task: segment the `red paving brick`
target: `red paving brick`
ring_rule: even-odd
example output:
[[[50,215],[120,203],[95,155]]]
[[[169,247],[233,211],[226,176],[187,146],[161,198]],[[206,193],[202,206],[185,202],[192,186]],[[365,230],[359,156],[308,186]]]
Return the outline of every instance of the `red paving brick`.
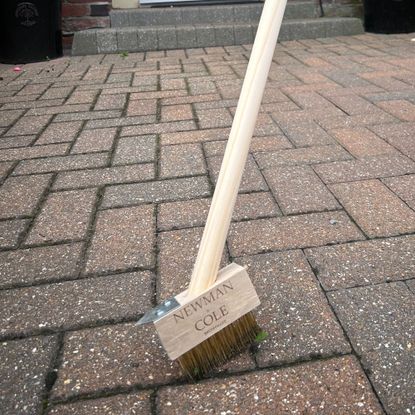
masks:
[[[361,415],[366,414],[381,415],[383,411],[378,403],[369,383],[355,358],[351,357],[344,357],[326,361],[310,363],[290,368],[260,372],[224,379],[213,380],[199,384],[162,388],[158,395],[159,414],[166,415],[192,414],[197,415],[206,413],[241,414],[295,413],[324,414],[343,413]]]
[[[47,336],[43,337],[36,337],[0,343],[0,402],[3,414],[34,414],[41,413],[43,402],[43,396],[45,385],[45,379],[50,369],[57,347],[57,340],[56,336]]]
[[[72,329],[77,327],[100,323],[107,321],[136,318],[150,308],[152,303],[152,285],[154,277],[150,272],[137,272],[103,277],[83,279],[33,287],[27,287],[5,291],[0,291],[1,326],[0,335],[15,336],[33,334],[40,330],[60,329]]]
[[[252,143],[247,166],[221,265],[234,261],[246,266],[262,301],[255,316],[269,336],[196,383],[188,382],[165,354],[152,326],[138,327],[134,322],[157,302],[184,290],[189,282],[246,67],[251,45],[153,52],[75,57],[25,65],[19,74],[0,66],[0,342],[0,406],[9,414],[196,414],[200,413],[235,414],[383,414],[378,398],[388,414],[410,413],[414,384],[409,374],[412,331],[415,215],[415,135],[413,81],[415,56],[408,35],[365,35],[361,36],[282,42],[277,46]]]
[[[90,190],[72,191],[53,193],[49,195],[35,221],[25,241],[26,245],[48,242],[54,242],[85,238],[94,204],[97,196],[95,188]]]
[[[152,392],[148,391],[141,391],[128,394],[124,394],[108,397],[96,399],[79,401],[78,402],[55,406],[48,412],[48,415],[71,415],[75,414],[80,415],[132,415],[136,414],[145,415],[152,415],[150,397]]]

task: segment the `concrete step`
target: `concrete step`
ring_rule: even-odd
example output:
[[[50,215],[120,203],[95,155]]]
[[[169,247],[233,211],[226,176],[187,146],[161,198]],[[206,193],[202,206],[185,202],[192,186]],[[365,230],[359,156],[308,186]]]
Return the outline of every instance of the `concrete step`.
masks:
[[[197,6],[148,8],[144,7],[136,9],[122,10],[111,10],[110,15],[111,27],[135,27],[152,26],[212,24],[258,22],[262,11],[263,3],[219,5],[211,5]],[[309,19],[315,17],[315,5],[313,0],[288,3],[284,17],[286,19]]]
[[[234,45],[247,44],[252,43],[258,26],[257,22],[233,23],[228,23],[166,26],[124,27],[105,29],[97,29],[81,31],[75,34],[72,49],[72,55],[81,55],[107,53],[137,52],[184,48],[193,48]],[[279,39],[281,41],[330,37],[360,34],[364,32],[361,19],[356,18],[335,18],[291,19],[284,21],[281,28]]]

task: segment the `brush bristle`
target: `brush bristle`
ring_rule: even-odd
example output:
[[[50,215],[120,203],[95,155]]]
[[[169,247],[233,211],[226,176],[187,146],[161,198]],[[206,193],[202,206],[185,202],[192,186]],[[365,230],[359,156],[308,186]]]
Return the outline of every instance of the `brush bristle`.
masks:
[[[235,355],[247,348],[255,339],[261,331],[252,312],[249,312],[217,333],[207,339],[178,358],[180,364],[183,371],[192,379],[199,378],[210,372],[213,369],[221,365]]]

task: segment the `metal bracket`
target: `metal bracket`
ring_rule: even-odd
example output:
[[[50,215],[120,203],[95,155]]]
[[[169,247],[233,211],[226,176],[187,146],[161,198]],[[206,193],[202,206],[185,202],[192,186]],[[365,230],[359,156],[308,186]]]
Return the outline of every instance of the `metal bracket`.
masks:
[[[166,300],[154,308],[145,313],[143,317],[137,322],[137,325],[141,325],[154,322],[159,319],[171,311],[179,307],[180,303],[173,297]]]

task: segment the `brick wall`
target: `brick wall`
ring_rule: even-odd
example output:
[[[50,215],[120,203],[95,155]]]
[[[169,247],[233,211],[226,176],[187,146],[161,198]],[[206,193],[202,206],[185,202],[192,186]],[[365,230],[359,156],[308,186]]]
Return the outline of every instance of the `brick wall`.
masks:
[[[109,13],[111,2],[111,0],[92,1],[90,0],[62,0],[62,16],[63,42],[65,48],[70,48],[72,43],[73,33],[76,31],[93,28],[102,27],[109,27],[110,23],[109,18]]]

